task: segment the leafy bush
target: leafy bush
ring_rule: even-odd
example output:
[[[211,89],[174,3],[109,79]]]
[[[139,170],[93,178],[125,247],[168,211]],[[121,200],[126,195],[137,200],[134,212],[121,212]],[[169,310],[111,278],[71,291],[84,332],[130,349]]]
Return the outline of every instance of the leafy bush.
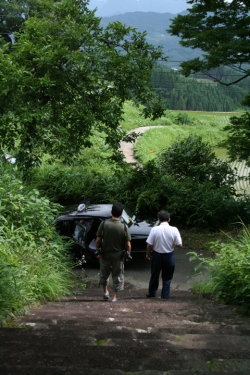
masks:
[[[4,318],[7,314],[11,314],[37,301],[42,302],[55,299],[56,297],[69,294],[72,277],[70,270],[70,262],[65,251],[65,247],[62,243],[61,238],[57,238],[56,235],[49,241],[42,242],[38,245],[32,235],[23,228],[11,229],[1,226],[0,227],[1,234],[0,239],[0,273],[1,277],[0,284],[0,318]]]
[[[195,184],[201,184],[205,182],[208,182],[216,188],[224,189],[224,195],[228,194],[230,196],[235,195],[234,185],[237,179],[236,176],[236,171],[231,168],[229,164],[218,159],[207,142],[204,142],[200,136],[190,136],[182,140],[173,143],[171,147],[167,147],[159,156],[159,167],[161,172],[165,174],[175,176],[177,181],[184,181],[188,178],[192,179]]]
[[[110,175],[109,171],[106,175],[104,172],[104,168],[99,167],[98,171],[88,166],[83,167],[79,166],[53,165],[55,166],[47,166],[33,171],[32,185],[38,189],[40,193],[50,199],[51,201],[59,203],[62,205],[70,205],[81,202],[83,200],[94,200],[100,202],[105,202],[107,199],[107,186]]]
[[[113,192],[113,174],[119,167],[111,158],[112,153],[110,148],[105,142],[105,137],[101,132],[94,131],[91,138],[92,148],[83,148],[74,160],[69,160],[68,164],[63,164],[56,160],[50,165],[48,160],[44,161],[43,166],[39,168],[34,169],[29,177],[29,181],[32,186],[37,188],[42,196],[46,196],[50,201],[58,203],[65,206],[76,204],[82,201],[108,202],[110,198],[108,193],[110,190],[112,198]]]
[[[243,232],[241,239],[236,240],[231,237],[231,242],[227,243],[216,242],[211,245],[211,250],[214,252],[215,256],[211,258],[205,258],[201,257],[195,252],[191,253],[190,261],[198,259],[200,262],[196,268],[196,270],[203,268],[210,270],[210,278],[209,282],[200,283],[200,290],[202,290],[202,284],[205,284],[206,290],[212,292],[217,298],[219,300],[225,303],[240,305],[250,310],[250,232],[245,226]]]
[[[36,301],[46,301],[69,293],[72,279],[71,269],[72,265],[67,247],[56,232],[54,225],[54,219],[60,207],[59,205],[51,204],[48,199],[40,197],[38,191],[23,185],[13,167],[6,164],[0,164],[0,190],[1,194],[0,217],[0,318],[13,313]]]
[[[191,123],[193,120],[189,117],[187,113],[183,112],[178,112],[176,116],[174,122],[177,124],[187,125]]]

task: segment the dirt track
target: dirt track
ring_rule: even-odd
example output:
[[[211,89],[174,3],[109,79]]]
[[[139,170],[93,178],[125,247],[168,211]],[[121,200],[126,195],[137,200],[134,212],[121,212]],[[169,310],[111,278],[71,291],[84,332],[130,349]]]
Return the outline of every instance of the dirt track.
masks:
[[[137,161],[134,156],[134,143],[121,142],[121,146],[120,149],[123,153],[125,158],[125,161],[128,163],[136,163]],[[134,132],[138,134],[141,133],[141,134],[148,130],[156,128],[160,128],[165,127],[160,125],[158,126],[143,126],[132,130],[131,132]]]

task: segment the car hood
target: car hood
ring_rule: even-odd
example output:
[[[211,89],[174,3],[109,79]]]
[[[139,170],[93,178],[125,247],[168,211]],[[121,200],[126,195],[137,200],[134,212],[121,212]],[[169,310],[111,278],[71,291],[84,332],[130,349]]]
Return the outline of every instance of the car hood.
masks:
[[[150,231],[154,225],[153,223],[146,221],[141,221],[139,222],[134,222],[129,228],[130,233],[132,238],[147,238],[150,232]]]

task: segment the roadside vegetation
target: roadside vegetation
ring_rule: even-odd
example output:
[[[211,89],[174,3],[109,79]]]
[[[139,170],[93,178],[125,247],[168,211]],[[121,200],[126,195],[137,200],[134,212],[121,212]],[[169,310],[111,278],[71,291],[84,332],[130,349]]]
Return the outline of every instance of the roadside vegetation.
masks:
[[[69,256],[69,252],[61,237],[56,232],[53,224],[55,215],[59,212],[60,206],[51,202],[46,198],[41,196],[37,190],[24,185],[20,179],[20,175],[10,163],[0,163],[0,188],[1,194],[0,217],[0,320],[17,313],[24,312],[26,308],[35,303],[49,301],[72,293],[73,288],[76,284],[71,271],[73,264]]]
[[[242,306],[249,315],[250,307],[250,282],[249,275],[250,255],[249,251],[250,243],[250,233],[248,228],[242,223],[242,231],[239,237],[232,236],[227,238],[226,242],[222,241],[212,241],[210,245],[210,250],[215,255],[211,258],[204,258],[197,252],[189,252],[190,260],[199,260],[199,262],[195,269],[196,271],[201,272],[205,269],[209,270],[209,276],[205,278],[205,280],[198,283],[193,287],[195,291],[203,294],[208,293],[212,294],[220,301],[227,304]]]

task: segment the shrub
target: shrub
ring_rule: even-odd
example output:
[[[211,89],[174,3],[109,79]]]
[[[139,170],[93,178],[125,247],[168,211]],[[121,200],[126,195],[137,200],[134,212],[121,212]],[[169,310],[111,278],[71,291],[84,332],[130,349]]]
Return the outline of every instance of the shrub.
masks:
[[[232,196],[236,194],[234,186],[237,179],[236,174],[236,170],[233,170],[228,163],[224,162],[217,158],[211,147],[207,142],[203,142],[201,137],[197,136],[190,136],[182,140],[174,143],[173,143],[171,147],[167,147],[159,156],[159,160],[158,160],[160,171],[165,174],[175,176],[176,181],[184,181],[188,178],[193,180],[195,184],[201,184],[205,182],[208,182],[216,188],[223,188],[225,194]]]
[[[178,112],[175,118],[174,121],[176,124],[186,125],[190,124],[193,120],[189,117],[187,113],[183,112],[179,112],[179,114]]]
[[[71,267],[71,263],[66,252],[65,245],[62,244],[62,240],[55,235],[51,240],[42,242],[38,245],[32,235],[26,231],[23,227],[17,229],[11,228],[11,229],[1,226],[0,247],[0,319],[10,315],[37,301],[42,302],[55,299],[57,297],[69,294],[70,288],[72,282]]]
[[[34,186],[38,189],[41,195],[45,196],[53,202],[57,202],[65,206],[74,204],[86,200],[92,200],[100,202],[105,202],[107,199],[107,187],[111,173],[109,172],[105,173],[105,168],[99,165],[99,170],[97,170],[88,166],[77,166],[55,165],[53,166],[47,166],[33,171],[32,184]]]
[[[227,243],[216,242],[211,245],[211,250],[214,252],[215,256],[211,258],[205,258],[201,257],[196,253],[190,253],[191,257],[190,260],[198,259],[200,262],[196,269],[197,270],[204,267],[210,271],[210,280],[209,284],[205,281],[206,286],[209,285],[209,291],[215,295],[217,299],[225,303],[240,305],[249,310],[250,308],[250,253],[250,232],[245,226],[241,238],[237,240],[231,238],[231,242]],[[200,289],[202,289],[202,283],[200,283]]]
[[[63,242],[62,238],[55,232],[54,221],[60,206],[49,202],[49,200],[40,196],[37,190],[31,189],[23,184],[18,177],[18,172],[6,163],[0,165],[0,188],[1,194],[0,217],[0,317],[2,318],[23,308],[27,305],[36,301],[46,301],[69,293],[71,287],[72,277],[71,271],[72,265],[67,247]]]

